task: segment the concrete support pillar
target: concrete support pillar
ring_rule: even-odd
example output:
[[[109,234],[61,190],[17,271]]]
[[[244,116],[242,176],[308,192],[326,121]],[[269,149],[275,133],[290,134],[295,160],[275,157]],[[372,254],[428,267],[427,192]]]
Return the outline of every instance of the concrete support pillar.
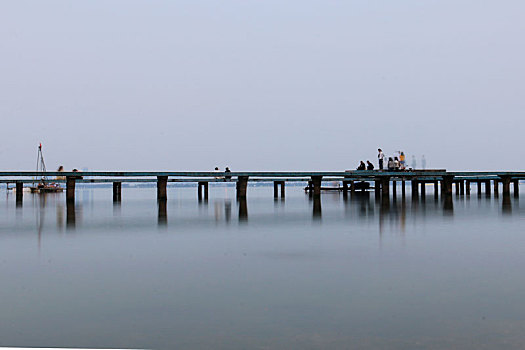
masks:
[[[487,196],[490,196],[491,195],[491,191],[490,180],[486,180],[485,183],[485,192]]]
[[[67,176],[66,179],[66,201],[69,202],[74,202],[75,200],[75,194],[76,180],[77,176]]]
[[[470,195],[471,193],[471,182],[468,180],[466,180],[466,195]]]
[[[518,179],[514,179],[513,181],[514,193],[514,197],[519,197],[519,181]]]
[[[465,182],[464,180],[460,180],[460,195],[464,195],[465,193]]]
[[[120,182],[113,182],[113,201],[116,202],[120,202],[121,200],[121,193],[122,183]]]
[[[355,192],[355,183],[352,179],[352,181],[350,181],[350,191],[353,195]]]
[[[494,194],[497,195],[498,195],[499,191],[499,181],[497,180],[493,180]]]
[[[396,181],[392,181],[392,190],[393,198],[395,199],[397,196],[397,183]]]
[[[343,192],[343,196],[346,197],[348,194],[349,185],[349,181],[342,181]]]
[[[482,191],[482,184],[480,180],[478,180],[477,183],[477,189],[478,195],[481,195]]]
[[[279,196],[279,187],[280,185],[280,190],[281,198],[284,198],[285,196],[285,182],[283,181],[274,181],[274,198],[278,198]]]
[[[376,178],[374,182],[374,188],[376,197],[379,196],[380,196],[381,190],[381,178]]]
[[[167,184],[168,176],[157,176],[157,200],[161,201],[163,200],[167,200]]]
[[[437,198],[438,198],[439,194],[439,182],[436,180],[433,181],[434,187],[434,197]]]
[[[209,194],[208,187],[209,189],[209,183],[206,181],[200,181],[202,182],[198,182],[198,199],[201,200],[202,200],[203,196],[206,201],[208,200]]]
[[[402,197],[405,198],[406,194],[406,182],[404,177],[402,180],[401,190],[402,192]]]
[[[454,176],[450,175],[444,175],[443,178],[442,185],[444,188],[442,192],[443,193],[446,195],[452,195],[452,184],[454,180]]]
[[[389,196],[390,181],[390,177],[386,176],[385,176],[381,178],[382,195],[385,196]]]
[[[422,181],[420,182],[421,186],[421,198],[424,200],[426,197],[426,182]]]
[[[455,182],[455,194],[458,195],[460,194],[460,188],[459,181],[455,181],[454,184]]]
[[[411,185],[412,199],[416,199],[419,198],[419,183],[417,179],[412,179],[411,181]]]
[[[313,195],[316,196],[316,197],[321,195],[321,190],[322,176],[312,176],[312,180],[313,190]]]
[[[501,176],[502,188],[502,192],[504,196],[509,196],[510,194],[510,186],[511,178],[508,176]]]
[[[247,193],[248,177],[249,176],[239,176],[237,180],[237,198],[246,198]]]
[[[17,181],[16,184],[16,205],[19,206],[22,204],[23,200],[23,183],[19,181]]]

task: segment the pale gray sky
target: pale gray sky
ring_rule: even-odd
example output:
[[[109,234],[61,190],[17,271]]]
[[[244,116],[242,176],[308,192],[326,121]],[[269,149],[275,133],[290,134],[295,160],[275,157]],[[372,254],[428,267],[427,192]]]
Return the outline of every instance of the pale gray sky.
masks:
[[[228,165],[234,170],[338,170],[355,168],[360,159],[376,161],[376,149],[381,146],[387,155],[402,149],[409,155],[426,156],[429,167],[455,169],[523,169],[525,48],[523,44],[525,1],[466,1],[458,0],[368,1],[197,0],[181,1],[44,1],[0,0],[0,170],[31,170],[35,167],[37,144],[42,141],[49,169],[63,163],[67,169],[87,167],[94,170],[207,170]]]

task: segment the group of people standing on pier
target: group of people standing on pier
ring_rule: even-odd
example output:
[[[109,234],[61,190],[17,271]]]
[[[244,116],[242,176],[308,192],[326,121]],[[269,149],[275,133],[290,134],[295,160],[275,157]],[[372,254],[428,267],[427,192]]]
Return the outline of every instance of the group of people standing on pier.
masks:
[[[398,155],[393,157],[388,157],[386,165],[388,171],[401,171],[406,169],[406,157],[403,151],[397,151]],[[385,156],[382,149],[378,148],[378,170],[384,170],[385,162]],[[368,159],[365,164],[362,160],[356,170],[374,170],[374,166]]]

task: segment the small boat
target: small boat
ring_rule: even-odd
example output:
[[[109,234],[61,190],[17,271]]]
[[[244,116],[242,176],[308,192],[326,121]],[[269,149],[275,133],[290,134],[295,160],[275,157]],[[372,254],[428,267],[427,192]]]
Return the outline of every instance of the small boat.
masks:
[[[51,182],[43,173],[38,183],[38,184],[29,187],[32,193],[51,193],[62,192],[64,189],[57,183]],[[43,155],[41,142],[38,147],[37,162],[37,172],[41,172],[46,173],[46,168]]]

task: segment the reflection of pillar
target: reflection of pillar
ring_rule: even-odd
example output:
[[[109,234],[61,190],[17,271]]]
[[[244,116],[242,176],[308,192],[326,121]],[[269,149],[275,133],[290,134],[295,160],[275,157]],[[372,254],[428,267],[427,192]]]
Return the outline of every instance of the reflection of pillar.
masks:
[[[313,201],[313,218],[316,219],[320,219],[322,215],[321,204],[321,200],[320,196],[314,196]]]
[[[160,201],[167,200],[167,184],[168,176],[158,176],[157,179],[157,199]]]
[[[161,226],[167,225],[167,200],[158,200],[158,225]]]
[[[248,215],[247,202],[246,197],[239,197],[238,206],[239,204],[239,222],[246,222],[248,219]]]
[[[503,193],[502,208],[502,212],[505,214],[511,214],[512,210],[512,206],[510,198],[510,194],[507,194]]]
[[[17,207],[22,206],[23,200],[23,183],[19,181],[17,182],[16,183],[16,205]]]
[[[69,229],[74,229],[76,224],[76,220],[75,203],[74,199],[72,200],[67,200],[66,203],[66,228]]]
[[[444,200],[444,207],[443,205],[444,214],[449,215],[451,215],[453,212],[453,204],[452,195],[453,194],[449,193],[445,195]]]

